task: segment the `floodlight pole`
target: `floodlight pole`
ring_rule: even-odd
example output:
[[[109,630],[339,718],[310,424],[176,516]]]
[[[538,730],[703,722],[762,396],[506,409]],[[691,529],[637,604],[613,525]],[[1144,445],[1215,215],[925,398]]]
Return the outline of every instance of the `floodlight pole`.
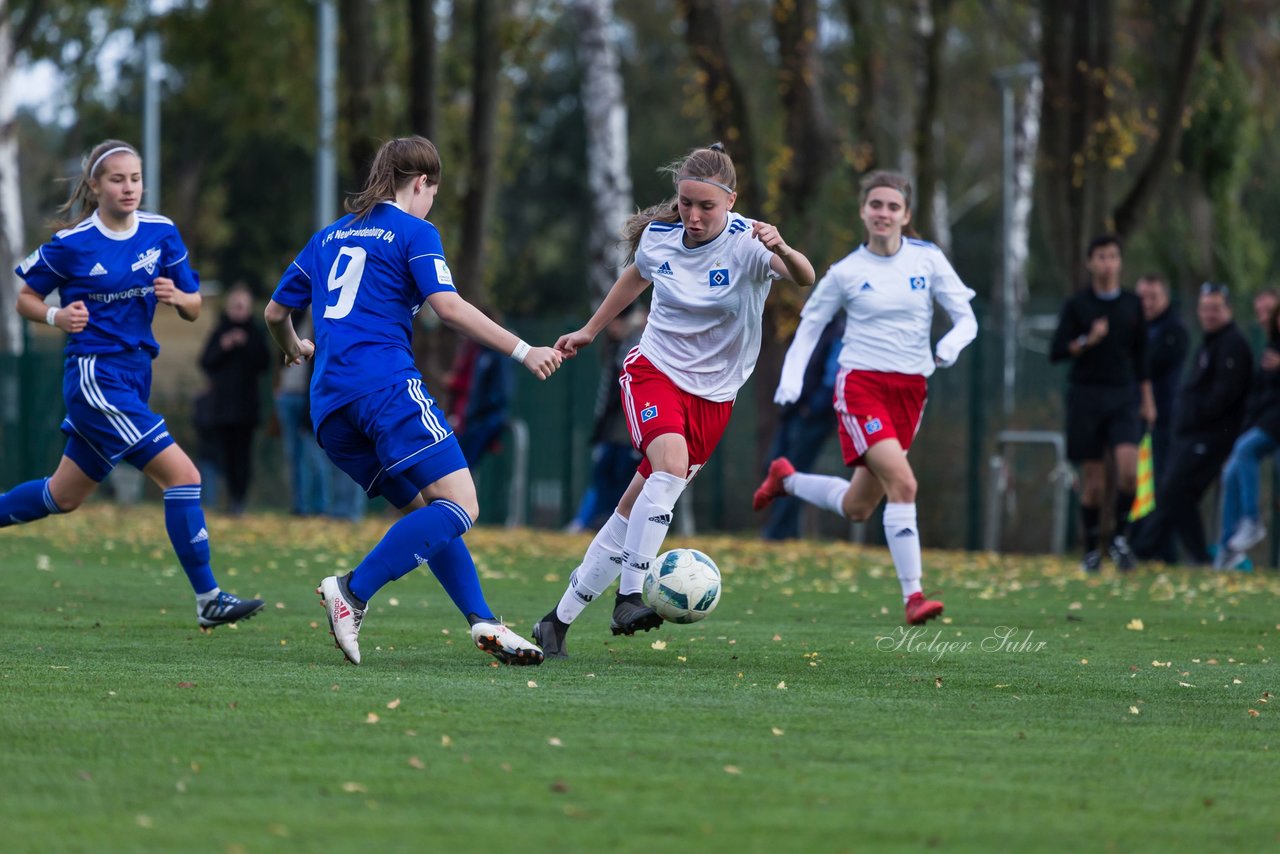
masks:
[[[161,57],[161,36],[155,29],[155,21],[153,17],[151,30],[145,35],[143,44],[144,58],[144,97],[143,148],[145,207],[154,212],[160,212],[161,186],[160,180],[161,154],[160,131],[161,84],[164,74]]]
[[[319,119],[315,182],[315,229],[321,229],[335,218],[337,187],[336,134],[337,114],[337,11],[336,0],[319,0],[318,17],[317,72],[318,85]]]

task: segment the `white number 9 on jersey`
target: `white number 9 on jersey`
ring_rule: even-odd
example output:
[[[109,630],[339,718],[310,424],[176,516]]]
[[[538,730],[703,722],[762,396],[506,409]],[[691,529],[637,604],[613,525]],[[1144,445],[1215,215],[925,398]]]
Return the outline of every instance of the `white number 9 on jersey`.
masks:
[[[341,247],[328,274],[327,288],[331,292],[335,290],[340,291],[336,304],[326,306],[322,317],[330,319],[340,319],[347,316],[353,308],[365,267],[367,255],[366,249],[358,247]],[[338,271],[342,264],[344,257],[350,260],[340,275]]]

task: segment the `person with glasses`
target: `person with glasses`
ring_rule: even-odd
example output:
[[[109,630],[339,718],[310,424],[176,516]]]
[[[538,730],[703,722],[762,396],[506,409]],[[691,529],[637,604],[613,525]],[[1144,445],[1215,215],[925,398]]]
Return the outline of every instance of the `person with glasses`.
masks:
[[[1163,481],[1157,486],[1156,505],[1133,545],[1134,553],[1143,560],[1172,553],[1174,539],[1182,541],[1185,562],[1203,566],[1211,563],[1198,504],[1222,470],[1241,431],[1253,372],[1251,348],[1233,318],[1227,286],[1207,281],[1199,290],[1197,317],[1204,337],[1179,391],[1170,460]]]
[[[1141,422],[1154,423],[1157,415],[1148,367],[1146,322],[1139,297],[1119,286],[1123,252],[1118,237],[1103,234],[1090,241],[1085,260],[1091,284],[1065,301],[1051,345],[1050,362],[1070,361],[1066,399],[1068,458],[1079,467],[1081,478],[1080,502],[1084,545],[1083,570],[1094,574],[1102,568],[1099,541],[1108,455],[1114,462],[1116,487],[1114,523],[1109,553],[1118,570],[1127,571],[1134,567],[1134,557],[1127,540],[1128,518],[1136,490],[1138,446],[1142,433]]]

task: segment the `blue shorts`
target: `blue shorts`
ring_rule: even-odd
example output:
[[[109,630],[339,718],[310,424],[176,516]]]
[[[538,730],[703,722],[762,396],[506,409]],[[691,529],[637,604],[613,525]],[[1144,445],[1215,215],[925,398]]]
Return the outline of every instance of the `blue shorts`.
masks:
[[[69,437],[64,453],[95,481],[101,482],[122,459],[141,470],[164,449],[174,444],[162,418],[148,408],[152,371],[152,356],[144,351],[68,356],[64,369],[63,395],[67,414],[60,428]]]
[[[467,468],[461,449],[444,415],[426,391],[420,378],[411,379],[384,387],[348,403],[325,417],[316,432],[317,440],[331,460],[372,497],[382,495],[397,508],[405,507],[425,488],[450,473]]]

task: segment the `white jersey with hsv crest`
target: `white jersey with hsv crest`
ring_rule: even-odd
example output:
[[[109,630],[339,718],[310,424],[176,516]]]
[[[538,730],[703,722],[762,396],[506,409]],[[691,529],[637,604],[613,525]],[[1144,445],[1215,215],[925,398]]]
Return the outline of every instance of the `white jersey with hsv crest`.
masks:
[[[930,376],[935,368],[935,352],[929,342],[935,301],[949,314],[953,327],[936,345],[936,364],[953,365],[961,350],[977,336],[977,322],[969,302],[976,294],[962,282],[940,249],[930,242],[904,237],[898,252],[891,256],[876,255],[864,245],[832,266],[827,274],[820,280],[802,310],[800,325],[785,360],[776,399],[782,400],[793,386],[798,396],[805,367],[824,326],[843,308],[848,316],[838,363],[847,369]]]
[[[725,229],[712,241],[692,248],[684,246],[682,224],[656,221],[647,226],[636,251],[635,264],[641,277],[654,283],[649,319],[637,348],[681,390],[714,402],[731,401],[755,368],[761,341],[763,308],[773,280],[779,277],[770,267],[773,253],[751,235],[753,221],[731,212]]]

